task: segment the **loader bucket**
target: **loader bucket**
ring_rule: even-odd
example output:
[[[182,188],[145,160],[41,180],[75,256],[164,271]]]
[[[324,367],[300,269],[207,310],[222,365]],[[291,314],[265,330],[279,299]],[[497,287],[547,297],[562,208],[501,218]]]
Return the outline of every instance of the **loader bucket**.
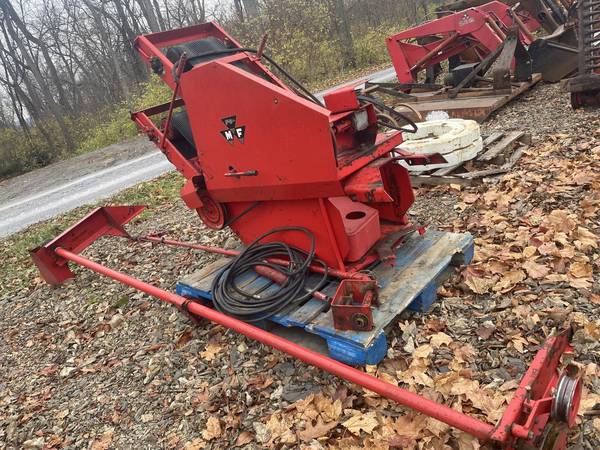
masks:
[[[529,52],[533,62],[533,72],[542,74],[543,80],[547,82],[558,82],[576,71],[578,67],[579,46],[575,26],[561,26],[552,34],[535,40],[529,47]]]

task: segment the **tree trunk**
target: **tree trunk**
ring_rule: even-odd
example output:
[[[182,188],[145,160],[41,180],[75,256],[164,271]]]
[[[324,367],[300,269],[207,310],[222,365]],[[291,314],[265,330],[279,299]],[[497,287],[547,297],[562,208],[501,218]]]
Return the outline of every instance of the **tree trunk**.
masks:
[[[256,0],[243,0],[244,9],[246,14],[246,17],[250,19],[255,17],[258,16],[259,12],[258,1]]]
[[[39,68],[27,50],[24,43],[13,27],[13,24],[10,20],[6,22],[6,27],[9,35],[16,45],[34,77],[44,96],[46,104],[57,122],[65,143],[67,152],[72,152],[75,148],[75,144],[63,116],[63,112],[52,96],[49,88],[41,73]],[[8,14],[6,9],[3,8],[6,15]],[[2,3],[2,8],[7,4]]]
[[[55,65],[49,53],[47,46],[42,42],[31,34],[24,23],[16,12],[9,0],[7,0],[0,2],[3,4],[2,8],[5,13],[12,21],[18,29],[22,32],[26,39],[35,44],[41,52],[43,56],[51,79],[56,89],[59,98],[59,102],[62,110],[72,114],[72,108],[67,96],[63,88]]]
[[[343,0],[331,0],[332,13],[332,17],[334,21],[334,27],[341,46],[342,56],[343,63],[345,67],[354,67],[356,64],[353,39],[351,34],[347,12],[343,2]]]
[[[139,5],[143,15],[147,22],[151,32],[157,32],[161,31],[158,20],[155,13],[153,6],[150,0],[137,0],[138,5]]]
[[[121,32],[123,40],[124,40],[132,67],[135,80],[139,82],[147,79],[147,72],[143,62],[137,53],[134,47],[134,41],[137,36],[131,27],[122,5],[122,0],[113,0],[118,17],[121,24],[119,28]]]
[[[154,10],[161,30],[163,31],[167,29],[166,26],[165,22],[163,18],[161,10],[157,0],[153,0]]]

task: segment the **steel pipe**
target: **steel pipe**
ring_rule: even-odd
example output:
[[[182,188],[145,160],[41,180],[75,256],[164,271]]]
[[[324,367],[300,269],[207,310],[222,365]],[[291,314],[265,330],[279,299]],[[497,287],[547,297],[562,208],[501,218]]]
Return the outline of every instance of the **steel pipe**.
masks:
[[[161,237],[149,236],[141,236],[134,239],[144,242],[148,242],[170,246],[199,250],[211,253],[219,254],[230,257],[235,257],[241,253],[237,250],[229,250],[219,247],[209,246],[167,239]],[[370,280],[372,279],[368,274],[357,272],[348,272],[328,267],[327,272],[330,276],[341,279],[349,279]],[[267,261],[274,264],[285,266],[290,265],[288,260],[276,258],[269,258]],[[324,270],[323,265],[311,264],[309,268],[311,272],[323,274]]]
[[[352,383],[359,385],[380,395],[472,435],[483,441],[489,440],[494,430],[494,426],[452,409],[446,406],[386,382],[352,367],[315,352],[276,335],[197,303],[191,302],[185,298],[99,264],[81,256],[59,247],[54,252],[61,257],[141,291],[204,318],[228,328],[330,373]]]

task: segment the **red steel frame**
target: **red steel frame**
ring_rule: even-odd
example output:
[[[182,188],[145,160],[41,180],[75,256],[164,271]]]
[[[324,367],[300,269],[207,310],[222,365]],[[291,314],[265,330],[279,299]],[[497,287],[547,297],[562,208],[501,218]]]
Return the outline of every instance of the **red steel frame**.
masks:
[[[415,83],[419,72],[468,51],[480,61],[502,44],[509,30],[517,25],[521,41],[528,46],[534,39],[532,32],[539,28],[539,22],[525,16],[526,23],[507,5],[499,1],[493,1],[486,4],[461,11],[414,27],[387,38],[387,48],[400,83]]]
[[[131,238],[122,226],[143,210],[141,206],[98,208],[80,222],[53,240],[31,251],[34,260],[46,282],[57,285],[74,276],[67,266],[70,261],[87,268],[160,299],[192,314],[207,319],[274,348],[350,382],[360,385],[400,404],[436,419],[475,436],[484,442],[492,442],[508,450],[512,450],[522,443],[535,445],[544,437],[545,429],[552,420],[550,412],[554,401],[554,392],[559,381],[559,370],[562,354],[572,353],[569,333],[565,332],[549,338],[534,358],[499,423],[492,425],[384,381],[259,328],[122,273],[106,267],[77,254],[99,237],[108,235]],[[563,414],[568,418],[564,424],[565,429],[556,440],[559,445],[551,448],[558,450],[565,448],[567,428],[574,425],[581,394],[581,384],[577,382],[570,408]],[[150,242],[161,243],[160,237]],[[176,241],[170,241],[174,245],[181,245]]]
[[[361,105],[352,89],[342,89],[325,97],[325,106],[318,105],[293,92],[261,62],[259,55],[243,50],[237,42],[214,22],[181,29],[141,36],[136,39],[136,48],[149,66],[163,68],[159,75],[174,91],[173,102],[133,113],[132,118],[141,130],[151,138],[188,181],[181,194],[187,206],[197,211],[207,226],[219,229],[228,225],[246,244],[270,229],[288,226],[303,226],[315,235],[317,256],[339,271],[351,271],[378,258],[374,249],[379,237],[383,240],[389,233],[400,232],[408,226],[406,212],[415,200],[408,172],[396,163],[392,155],[403,140],[401,132],[378,133],[377,118],[372,105]],[[166,57],[166,48],[211,37],[227,43],[231,52],[182,70]],[[192,156],[183,154],[163,127],[153,120],[157,116],[168,112],[170,118],[173,108],[185,107],[198,152]],[[223,119],[233,116],[246,131],[243,141],[235,139],[228,142],[223,138]],[[289,232],[276,237],[305,251],[307,244],[302,236]],[[368,128],[357,131],[353,117],[358,111],[368,116]],[[349,219],[357,211],[367,216]]]

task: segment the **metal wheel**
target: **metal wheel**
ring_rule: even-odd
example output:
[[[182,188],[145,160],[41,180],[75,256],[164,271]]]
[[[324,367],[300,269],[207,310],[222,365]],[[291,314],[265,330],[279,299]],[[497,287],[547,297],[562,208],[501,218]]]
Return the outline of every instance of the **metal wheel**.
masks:
[[[581,399],[582,386],[581,379],[579,375],[579,369],[575,366],[569,365],[564,371],[559,380],[552,404],[551,409],[551,416],[552,420],[566,424],[570,428],[574,426],[576,421],[578,411]]]
[[[369,321],[368,317],[364,314],[360,313],[356,313],[351,316],[351,319],[354,329],[358,331],[367,330],[369,329]]]
[[[209,195],[201,195],[201,200],[204,205],[196,210],[199,216],[206,226],[212,229],[219,230],[224,228],[226,217],[226,212],[223,204],[214,201]]]

